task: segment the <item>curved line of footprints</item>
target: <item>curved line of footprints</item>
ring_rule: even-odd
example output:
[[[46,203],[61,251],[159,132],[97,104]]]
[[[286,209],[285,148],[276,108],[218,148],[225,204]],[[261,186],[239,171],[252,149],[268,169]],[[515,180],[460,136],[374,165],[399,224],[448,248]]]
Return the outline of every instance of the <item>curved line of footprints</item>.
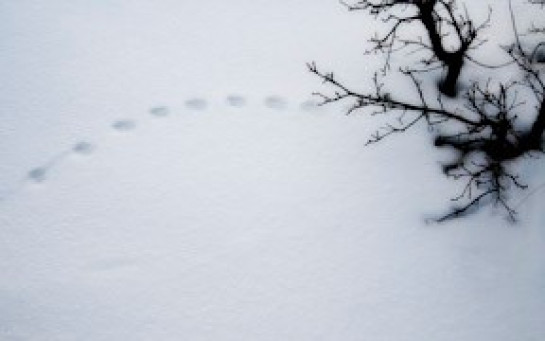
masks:
[[[0,202],[15,194],[28,182],[35,183],[41,183],[45,181],[50,170],[55,167],[71,154],[74,153],[81,155],[89,155],[94,152],[96,145],[87,141],[80,141],[67,150],[61,152],[52,157],[44,164],[29,170],[22,180],[10,189],[0,193]],[[277,96],[270,96],[263,99],[263,105],[267,108],[274,110],[285,110],[288,106],[288,101],[284,98]],[[127,132],[136,128],[137,121],[130,119],[121,119],[112,122],[111,129],[121,132]],[[202,111],[207,109],[208,105],[208,100],[201,98],[190,98],[184,102],[186,108],[195,111]],[[225,98],[226,105],[230,107],[241,108],[247,104],[246,98],[239,95],[230,95]],[[157,106],[149,109],[149,114],[160,119],[166,117],[171,113],[169,107],[165,106]],[[318,109],[319,105],[315,100],[308,100],[299,104],[299,109],[303,111],[314,111]]]

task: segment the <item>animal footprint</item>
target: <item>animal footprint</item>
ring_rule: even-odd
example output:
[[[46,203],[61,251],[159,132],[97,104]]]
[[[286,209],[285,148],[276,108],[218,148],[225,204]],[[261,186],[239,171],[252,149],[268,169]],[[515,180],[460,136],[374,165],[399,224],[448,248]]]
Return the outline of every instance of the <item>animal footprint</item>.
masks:
[[[308,100],[300,104],[300,109],[303,111],[307,111],[307,112],[311,111],[315,111],[319,109],[320,109],[319,103],[316,101],[312,100]]]
[[[194,99],[190,99],[185,102],[186,107],[195,110],[205,110],[208,104],[206,100],[199,98],[192,98]]]
[[[231,95],[226,98],[228,105],[235,107],[241,107],[245,105],[246,103],[246,101],[244,97],[236,95]]]
[[[76,144],[72,147],[72,151],[78,154],[84,155],[88,155],[92,153],[94,151],[94,147],[91,143],[83,141]]]
[[[149,110],[150,114],[156,117],[164,117],[168,115],[169,114],[169,110],[167,107],[163,106],[157,106],[159,107],[154,107]]]
[[[28,178],[33,181],[37,183],[39,183],[45,181],[47,173],[47,169],[42,167],[37,167],[39,168],[35,168],[28,172]]]
[[[136,127],[136,123],[134,121],[130,120],[117,120],[119,121],[115,121],[112,125],[112,128],[119,131],[128,131],[132,130]]]
[[[280,97],[276,96],[270,96],[266,98],[265,99],[265,106],[272,109],[278,110],[282,110],[286,108],[287,104],[286,100]]]

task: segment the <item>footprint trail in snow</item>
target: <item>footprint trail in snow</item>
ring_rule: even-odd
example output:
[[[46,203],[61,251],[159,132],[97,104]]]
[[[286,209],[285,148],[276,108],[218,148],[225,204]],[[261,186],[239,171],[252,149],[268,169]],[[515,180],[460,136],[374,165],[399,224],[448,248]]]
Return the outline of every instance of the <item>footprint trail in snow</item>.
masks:
[[[28,183],[37,184],[42,184],[47,182],[49,175],[55,168],[60,166],[71,155],[90,156],[97,150],[97,145],[85,140],[81,140],[73,145],[69,148],[56,154],[44,163],[33,168],[26,172],[20,181],[8,188],[0,190],[0,202],[5,200],[21,191]],[[110,128],[116,132],[121,133],[131,133],[135,131],[138,125],[138,121],[128,117],[115,120],[110,124]],[[198,97],[192,97],[184,101],[182,110],[194,112],[203,111],[207,110],[209,106],[209,101],[204,98]],[[275,95],[271,95],[263,98],[262,105],[266,108],[278,111],[284,110],[288,108],[288,100],[283,97]],[[248,104],[248,100],[244,96],[237,94],[231,94],[224,98],[223,104],[227,107],[238,108],[243,108]],[[165,105],[152,106],[148,111],[149,116],[156,118],[167,118],[173,113],[171,108]],[[299,104],[298,109],[303,112],[318,112],[319,106],[317,102],[313,100],[306,100]]]

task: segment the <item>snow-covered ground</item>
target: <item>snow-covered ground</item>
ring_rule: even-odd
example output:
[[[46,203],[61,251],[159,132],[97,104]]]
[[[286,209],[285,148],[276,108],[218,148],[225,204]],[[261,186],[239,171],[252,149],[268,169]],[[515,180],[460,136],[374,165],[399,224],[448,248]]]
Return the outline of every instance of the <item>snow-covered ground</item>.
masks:
[[[381,61],[361,58],[363,35],[374,27],[360,16],[347,14],[337,1],[298,0],[287,4],[262,0],[156,1],[134,0],[25,1],[0,2],[0,70],[3,80],[0,87],[0,340],[390,340],[541,341],[545,336],[545,217],[542,210],[545,193],[537,191],[519,206],[522,222],[513,226],[488,209],[468,218],[440,225],[425,224],[426,217],[442,212],[459,186],[443,179],[438,162],[446,156],[431,146],[425,130],[398,136],[371,147],[362,146],[375,127],[362,113],[346,117],[338,107],[316,107],[308,95],[321,84],[305,70],[305,62],[316,60],[351,82],[360,82]],[[543,182],[543,167],[534,162],[522,167],[522,173],[534,187]],[[498,13],[505,13],[504,1],[492,1]],[[503,24],[490,34],[510,30]]]

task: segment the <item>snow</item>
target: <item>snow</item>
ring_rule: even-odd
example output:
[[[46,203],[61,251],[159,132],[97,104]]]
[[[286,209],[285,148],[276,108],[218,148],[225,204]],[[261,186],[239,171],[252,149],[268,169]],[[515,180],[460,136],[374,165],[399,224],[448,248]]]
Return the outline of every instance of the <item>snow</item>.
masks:
[[[430,145],[430,135],[418,130],[367,148],[362,146],[376,126],[362,112],[346,117],[339,107],[316,107],[309,94],[321,86],[306,70],[305,62],[315,60],[350,81],[362,83],[362,73],[372,71],[381,60],[362,61],[362,35],[374,27],[346,11],[335,1],[297,0],[286,6],[270,1],[245,0],[204,2],[164,0],[30,1],[0,3],[2,85],[0,95],[2,122],[0,180],[0,340],[464,340],[539,341],[545,334],[545,217],[541,211],[545,192],[537,190],[520,205],[521,222],[514,226],[489,209],[467,218],[440,225],[425,223],[427,217],[442,212],[458,187],[441,176],[439,161],[449,156]],[[530,161],[520,169],[535,188],[542,182],[543,166]]]

